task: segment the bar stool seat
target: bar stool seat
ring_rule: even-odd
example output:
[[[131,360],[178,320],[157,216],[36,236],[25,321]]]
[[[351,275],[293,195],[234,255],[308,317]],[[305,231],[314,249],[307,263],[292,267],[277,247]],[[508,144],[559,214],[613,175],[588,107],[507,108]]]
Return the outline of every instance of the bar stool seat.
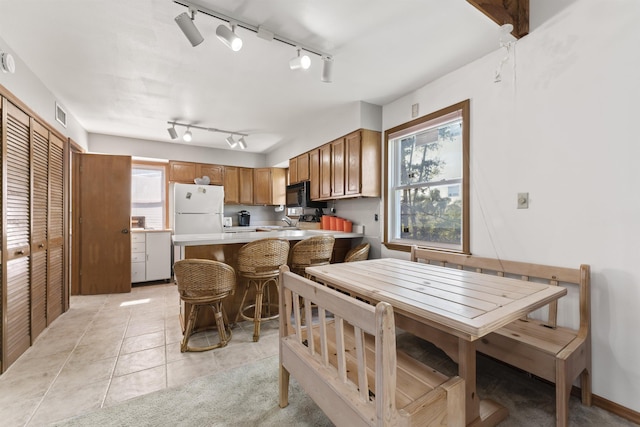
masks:
[[[199,259],[187,259],[178,261],[174,265],[175,281],[177,285],[181,300],[191,305],[181,345],[181,352],[190,351],[205,351],[226,346],[232,336],[229,324],[222,302],[228,296],[233,294],[236,288],[236,277],[235,270],[230,266],[218,261]],[[194,333],[194,328],[200,308],[207,306],[212,308],[220,341],[212,345],[203,347],[192,347],[188,345],[190,336]]]
[[[244,283],[245,289],[235,321],[237,323],[240,317],[254,322],[253,342],[258,342],[260,335],[260,326],[262,321],[278,318],[278,301],[271,303],[268,286],[272,284],[279,290],[278,282],[279,278],[279,269],[281,265],[286,265],[290,246],[288,240],[276,238],[266,238],[247,243],[238,251],[238,273],[240,281]],[[253,285],[256,291],[255,303],[244,306],[249,289]],[[244,312],[253,309],[252,317]],[[267,296],[265,303],[264,298],[265,291]],[[272,308],[276,309],[274,314]]]

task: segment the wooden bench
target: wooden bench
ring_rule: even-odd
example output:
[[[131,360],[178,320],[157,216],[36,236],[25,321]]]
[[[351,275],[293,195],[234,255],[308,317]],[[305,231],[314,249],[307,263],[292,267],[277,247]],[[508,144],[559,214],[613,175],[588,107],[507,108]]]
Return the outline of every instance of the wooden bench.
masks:
[[[292,374],[305,391],[337,426],[462,426],[465,422],[464,381],[458,377],[450,378],[401,352],[396,352],[395,327],[392,306],[383,302],[373,306],[290,272],[283,265],[280,275],[280,392],[279,401],[280,407],[288,406],[289,378]],[[304,319],[312,319],[309,323],[302,319],[301,307],[304,312]]]
[[[575,304],[577,313],[566,313],[564,319],[569,319],[572,314],[579,314],[579,327],[575,329],[557,325],[558,313],[558,300],[548,305],[548,318],[541,320],[528,316],[506,326],[482,338],[476,345],[478,351],[505,362],[556,384],[556,426],[566,426],[568,422],[568,403],[573,382],[580,376],[582,404],[591,406],[591,347],[590,324],[590,269],[588,265],[581,265],[579,269],[565,268],[442,252],[414,246],[411,252],[411,260],[415,261],[509,277],[518,278],[524,281],[534,281],[569,287],[573,285],[577,286],[579,304]],[[449,354],[453,353],[450,347],[456,344],[448,341],[445,351]]]

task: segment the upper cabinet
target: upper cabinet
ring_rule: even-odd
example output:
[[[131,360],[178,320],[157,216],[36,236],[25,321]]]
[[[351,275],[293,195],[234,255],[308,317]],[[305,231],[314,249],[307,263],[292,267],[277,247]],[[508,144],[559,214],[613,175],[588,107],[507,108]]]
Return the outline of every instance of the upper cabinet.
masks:
[[[225,204],[242,204],[249,205],[253,204],[253,169],[231,166],[225,166],[224,175],[224,182]]]
[[[196,163],[196,178],[201,177],[208,176],[210,179],[210,185],[224,185],[224,172],[225,168],[221,165],[204,164]]]
[[[174,161],[173,160],[169,162],[169,181],[171,182],[193,184],[195,179],[207,176],[210,178],[210,185],[224,185],[224,166],[220,165],[206,164],[190,162]]]
[[[308,174],[310,182],[310,191],[312,200],[319,200],[361,197],[380,197],[381,193],[381,132],[361,129],[335,140],[305,154],[308,158]],[[296,167],[296,176],[300,181],[300,155],[293,160]]]
[[[277,168],[258,168],[254,170],[254,205],[281,205],[285,204],[286,178],[285,169]]]
[[[289,183],[292,184],[296,183],[310,180],[310,154],[311,153],[307,152],[289,160]]]
[[[196,177],[196,164],[192,162],[169,161],[169,182],[185,183],[193,184]]]

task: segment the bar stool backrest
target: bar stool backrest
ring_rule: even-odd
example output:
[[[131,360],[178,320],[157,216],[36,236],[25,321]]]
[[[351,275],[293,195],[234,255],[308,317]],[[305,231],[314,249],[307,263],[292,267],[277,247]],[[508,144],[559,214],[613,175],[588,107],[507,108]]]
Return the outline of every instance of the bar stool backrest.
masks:
[[[317,235],[300,241],[293,246],[290,265],[293,272],[300,274],[304,272],[304,268],[311,266],[325,265],[330,263],[332,256],[335,239],[332,235]]]
[[[222,298],[234,292],[236,287],[236,279],[234,269],[230,266],[221,262],[211,260],[199,259],[187,259],[174,262],[174,269],[175,279],[181,298],[185,299],[209,297],[214,298]]]
[[[284,239],[274,238],[267,238],[253,241],[242,246],[238,253],[238,271],[241,276],[258,278],[262,277],[277,276],[279,273],[279,266],[287,264],[290,245],[288,241]]]

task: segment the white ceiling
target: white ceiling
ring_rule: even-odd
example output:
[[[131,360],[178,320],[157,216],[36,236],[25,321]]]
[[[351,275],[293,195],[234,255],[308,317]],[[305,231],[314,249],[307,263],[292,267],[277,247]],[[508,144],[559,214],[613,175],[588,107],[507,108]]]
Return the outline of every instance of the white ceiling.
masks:
[[[250,134],[247,138],[248,151],[265,152],[294,139],[305,123],[332,106],[359,101],[383,105],[499,48],[500,27],[464,0],[197,0],[193,2],[255,26],[261,25],[280,35],[334,55],[333,84],[320,81],[322,62],[318,56],[311,55],[312,65],[308,71],[291,71],[287,63],[296,53],[296,49],[277,41],[267,42],[244,28],[236,31],[245,43],[241,51],[233,53],[215,37],[215,28],[224,21],[199,13],[194,22],[206,40],[193,48],[174,21],[175,17],[188,9],[169,0],[0,0],[0,36],[79,121],[88,132],[170,142],[167,121],[172,120]],[[195,130],[192,144],[228,149],[224,139],[228,135]]]

